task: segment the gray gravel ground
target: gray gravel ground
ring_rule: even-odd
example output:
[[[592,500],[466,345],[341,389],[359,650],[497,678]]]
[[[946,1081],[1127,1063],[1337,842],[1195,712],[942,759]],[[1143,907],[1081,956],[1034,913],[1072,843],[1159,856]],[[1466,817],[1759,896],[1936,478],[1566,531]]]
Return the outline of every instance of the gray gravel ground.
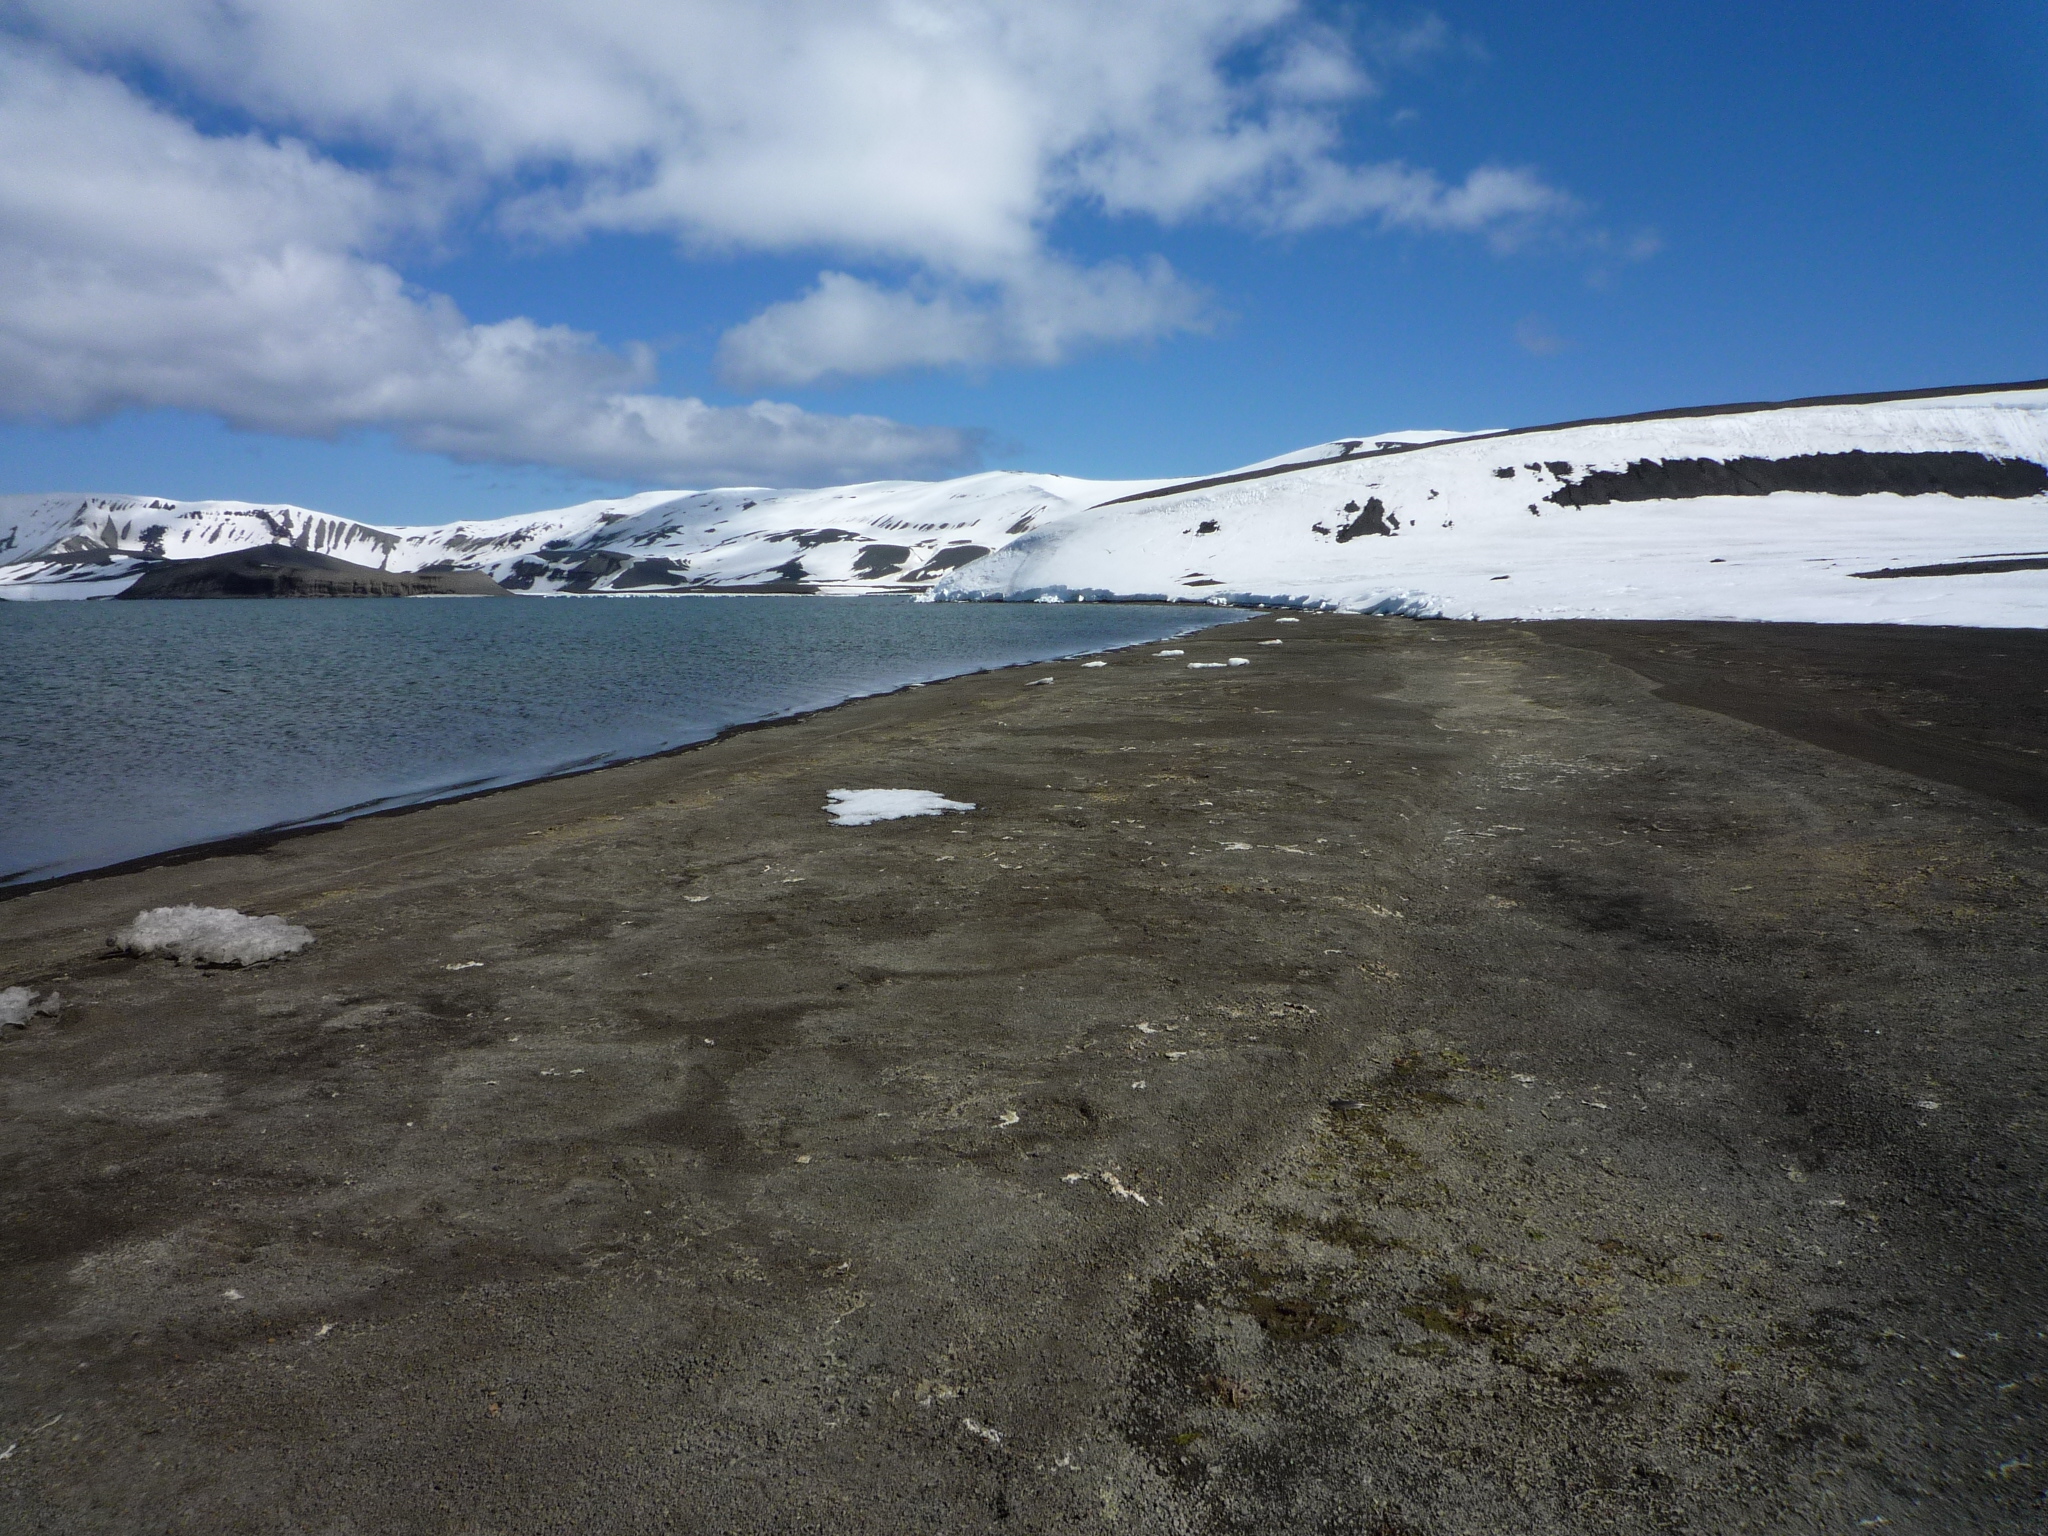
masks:
[[[2040,702],[1972,684],[2000,637],[1927,631],[1874,679],[1863,652],[1812,627],[1455,625],[1317,617],[1254,621],[1110,659],[989,674],[873,700],[685,754],[0,903],[0,983],[62,992],[66,1010],[0,1038],[0,1530],[28,1533],[1152,1532],[2039,1531],[2044,1528],[2043,933],[2046,827],[1931,756],[1884,767],[1652,692],[1677,642],[1712,651],[1724,707],[1791,728],[1909,680],[1948,738],[2038,795]],[[283,915],[318,936],[301,956],[239,972],[111,956],[103,937],[145,907],[184,901]],[[821,810],[838,787],[918,787],[979,803],[973,814],[840,829]]]

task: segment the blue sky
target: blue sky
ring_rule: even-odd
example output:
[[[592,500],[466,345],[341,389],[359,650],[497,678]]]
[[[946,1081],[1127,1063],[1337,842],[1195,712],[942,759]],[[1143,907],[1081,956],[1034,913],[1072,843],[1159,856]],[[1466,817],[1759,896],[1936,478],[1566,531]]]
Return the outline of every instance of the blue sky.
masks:
[[[1114,478],[1213,471],[1342,434],[1402,428],[1506,426],[1675,405],[2048,376],[2048,10],[2013,3],[1903,4],[1312,7],[1271,0],[1135,3],[1113,36],[1089,5],[872,3],[508,5],[486,39],[455,0],[362,0],[345,26],[305,0],[257,0],[232,24],[195,0],[69,0],[14,7],[0,66],[0,491],[86,489],[278,500],[394,523],[501,514],[658,484],[784,483],[1008,466]],[[393,59],[392,27],[424,34]]]

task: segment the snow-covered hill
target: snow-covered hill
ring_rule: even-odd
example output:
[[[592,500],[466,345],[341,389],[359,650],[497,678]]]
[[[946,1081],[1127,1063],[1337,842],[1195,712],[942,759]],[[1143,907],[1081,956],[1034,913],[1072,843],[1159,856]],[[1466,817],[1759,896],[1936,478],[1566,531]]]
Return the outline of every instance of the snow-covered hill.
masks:
[[[1155,487],[1160,481],[1105,482],[994,471],[948,482],[886,482],[801,491],[738,488],[699,492],[657,491],[517,517],[423,527],[379,527],[285,505],[75,494],[0,499],[0,598],[110,597],[155,563],[280,542],[395,572],[442,567],[483,570],[512,590],[530,593],[648,593],[714,590],[876,592],[924,592],[941,575],[1013,539],[1110,498]]]
[[[2048,385],[1680,414],[1455,438],[1247,471],[1116,500],[1027,535],[939,582],[939,597],[1183,598],[1477,618],[1609,617],[1901,622],[2040,627],[2048,617]]]
[[[1465,617],[1736,618],[2038,626],[2048,622],[2048,383],[1695,411],[1493,433],[1402,432],[1340,439],[1198,481],[1105,482],[999,471],[938,483],[894,482],[801,491],[652,492],[522,517],[430,527],[378,527],[292,507],[86,495],[0,498],[0,598],[112,596],[154,563],[281,541],[387,570],[481,569],[514,591],[624,593],[715,591],[925,592],[954,599],[1231,601]]]

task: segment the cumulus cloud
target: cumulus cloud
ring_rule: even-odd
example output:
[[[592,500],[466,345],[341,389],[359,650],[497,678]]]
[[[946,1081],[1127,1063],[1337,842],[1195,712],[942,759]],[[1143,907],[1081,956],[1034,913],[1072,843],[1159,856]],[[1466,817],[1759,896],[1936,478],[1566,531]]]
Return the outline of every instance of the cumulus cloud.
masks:
[[[1138,340],[1202,325],[1206,306],[1202,296],[1157,259],[1142,267],[1112,262],[1084,270],[1045,260],[985,295],[953,288],[924,292],[890,289],[838,271],[822,273],[814,289],[797,299],[774,305],[724,336],[719,358],[722,374],[741,387],[808,384],[827,377],[880,374],[908,367],[958,365],[977,368],[1006,363],[1056,364],[1088,344]]]
[[[602,230],[663,234],[688,254],[818,253],[825,267],[811,289],[734,328],[719,351],[725,377],[751,385],[791,385],[911,367],[1056,363],[1091,345],[1139,342],[1203,326],[1201,296],[1158,259],[1075,263],[1047,233],[1074,210],[1166,223],[1206,218],[1277,233],[1350,223],[1486,238],[1504,249],[1576,214],[1574,201],[1527,169],[1484,167],[1460,178],[1347,156],[1344,113],[1379,90],[1375,76],[1445,46],[1436,19],[1353,45],[1295,0],[976,0],[497,0],[485,17],[467,0],[8,0],[15,41],[0,62],[0,243],[25,277],[0,302],[0,404],[74,420],[126,404],[181,404],[272,430],[330,432],[374,424],[441,451],[532,459],[609,473],[704,474],[769,457],[807,474],[957,463],[972,449],[958,434],[762,405],[730,411],[650,393],[650,358],[531,320],[472,326],[445,300],[406,286],[391,253],[454,227],[565,241]],[[156,79],[251,133],[206,135],[118,81]],[[888,285],[846,267],[908,274]]]
[[[237,427],[313,437],[383,427],[410,445],[464,459],[555,464],[610,478],[812,482],[957,468],[976,457],[969,435],[866,417],[821,415],[770,402],[729,408],[649,393],[655,366],[646,349],[608,350],[584,333],[521,319],[474,325],[447,298],[411,289],[392,267],[356,253],[409,221],[406,198],[291,141],[205,136],[110,80],[18,48],[0,46],[0,267],[0,411],[19,417],[78,423],[133,405],[212,412]]]

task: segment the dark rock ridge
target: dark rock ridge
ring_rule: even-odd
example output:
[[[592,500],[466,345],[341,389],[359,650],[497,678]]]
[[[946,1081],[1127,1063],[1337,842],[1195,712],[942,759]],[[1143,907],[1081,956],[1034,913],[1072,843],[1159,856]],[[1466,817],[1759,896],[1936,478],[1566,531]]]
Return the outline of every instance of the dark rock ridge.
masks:
[[[509,592],[482,572],[445,569],[393,573],[280,543],[190,560],[168,561],[149,570],[118,596],[125,599],[292,598],[452,596],[510,596]]]
[[[1904,567],[1893,567],[1850,573],[1856,579],[1883,579],[1982,574],[1995,574],[2048,569],[2048,557],[2017,557],[1973,560]]]
[[[1938,494],[2015,499],[2048,493],[2048,468],[2026,459],[2000,459],[1968,451],[1901,453],[1854,451],[1778,458],[1636,460],[1620,471],[1591,471],[1575,483],[1563,485],[1545,499],[1552,504],[1573,507],[1712,496],[1753,496],[1788,491],[1845,496],[1886,493],[1904,495]]]

